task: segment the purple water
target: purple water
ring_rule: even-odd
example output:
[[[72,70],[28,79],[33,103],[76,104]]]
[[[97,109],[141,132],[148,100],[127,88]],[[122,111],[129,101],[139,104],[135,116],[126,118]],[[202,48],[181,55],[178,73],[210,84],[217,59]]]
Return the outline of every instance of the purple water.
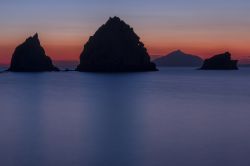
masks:
[[[202,71],[185,68],[176,69],[170,68],[163,68],[160,72],[124,74],[101,74],[70,72],[30,74],[26,73],[0,73],[0,166],[7,166],[134,166],[240,166],[250,166],[250,69],[246,68],[238,71]]]

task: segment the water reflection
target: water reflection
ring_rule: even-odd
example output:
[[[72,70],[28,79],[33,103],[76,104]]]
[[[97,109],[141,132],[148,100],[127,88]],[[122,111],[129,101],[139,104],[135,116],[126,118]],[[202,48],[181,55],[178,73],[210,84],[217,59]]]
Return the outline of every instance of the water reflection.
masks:
[[[88,103],[95,103],[95,109],[91,112],[92,120],[92,129],[94,133],[92,136],[93,140],[94,148],[92,159],[90,164],[98,166],[101,165],[118,165],[122,166],[128,165],[132,166],[134,165],[138,165],[138,161],[135,160],[136,156],[136,146],[138,146],[140,137],[140,133],[136,127],[136,122],[137,124],[140,118],[137,115],[137,111],[135,105],[137,101],[136,95],[124,95],[124,90],[122,87],[126,86],[131,88],[126,88],[126,93],[131,94],[136,94],[135,89],[128,84],[130,83],[124,79],[126,78],[115,78],[116,74],[109,76],[116,79],[105,79],[106,76],[102,75],[98,76],[104,78],[99,80],[98,79],[99,88],[95,90],[91,89],[91,93],[95,93],[94,94]],[[81,92],[86,94],[86,91]]]
[[[0,98],[1,107],[0,114],[0,165],[9,166],[52,166],[56,165],[65,166],[73,165],[78,166],[84,165],[93,166],[105,165],[112,166],[136,166],[140,165],[147,166],[160,166],[201,165],[205,166],[216,165],[234,166],[235,165],[248,166],[250,162],[248,156],[250,152],[249,135],[250,100],[248,84],[250,71],[243,71],[239,73],[219,74],[214,75],[210,72],[204,74],[199,71],[173,70],[168,70],[155,73],[118,74],[64,73],[18,74],[3,74],[0,78],[0,89],[2,94]]]
[[[2,157],[1,161],[1,165],[36,165],[38,160],[42,162],[44,153],[43,144],[44,127],[42,111],[43,97],[43,78],[39,75],[30,74],[26,76],[24,76],[29,80],[29,84],[23,84],[23,82],[15,83],[13,84],[20,84],[17,86],[12,86],[13,89],[4,89],[14,95],[7,96],[10,101],[5,103],[8,109],[2,110],[3,112],[1,120],[2,123],[1,126],[7,126],[0,128],[5,130],[2,131],[1,140],[3,140],[1,148],[6,149],[5,153],[0,156]],[[25,79],[20,79],[20,81],[26,81],[25,77]],[[29,86],[32,85],[32,87]]]

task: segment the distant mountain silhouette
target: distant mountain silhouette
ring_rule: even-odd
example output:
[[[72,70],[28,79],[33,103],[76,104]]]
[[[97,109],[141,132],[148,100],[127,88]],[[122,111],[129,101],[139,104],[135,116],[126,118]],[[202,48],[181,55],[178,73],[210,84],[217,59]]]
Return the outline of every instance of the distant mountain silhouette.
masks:
[[[29,37],[24,43],[18,46],[15,50],[14,54],[13,54],[9,71],[22,72],[31,72],[50,71],[58,71],[58,67],[57,69],[52,63],[52,60],[47,56],[46,55],[44,50],[42,46],[41,48],[40,42],[37,34],[36,33],[33,37]]]
[[[238,66],[243,67],[250,67],[250,64],[241,64]]]
[[[0,63],[0,68],[8,68],[9,66],[9,64]]]
[[[0,73],[5,72],[8,67],[6,65],[0,64]]]
[[[193,55],[187,54],[181,51],[182,50],[178,50],[173,52],[165,56],[159,58],[153,61],[155,62],[157,66],[161,66],[176,67],[198,67],[202,65],[203,59],[200,58],[200,57]]]
[[[99,28],[94,35],[90,37],[89,41],[85,44],[84,49],[80,57],[80,64],[76,70],[79,71],[102,72],[122,72],[145,71],[157,71],[156,67],[154,63],[150,62],[150,57],[146,49],[140,39],[135,33],[133,29],[118,17],[114,17],[109,19],[106,23]]]
[[[53,61],[55,65],[59,68],[63,70],[64,69],[74,70],[75,68],[79,63],[76,59],[76,61],[72,60],[55,60]]]
[[[205,60],[203,66],[200,68],[203,70],[236,70],[238,69],[237,62],[238,64],[238,60],[231,60],[231,54],[228,52],[226,52],[226,53],[213,56],[212,58],[208,59]]]

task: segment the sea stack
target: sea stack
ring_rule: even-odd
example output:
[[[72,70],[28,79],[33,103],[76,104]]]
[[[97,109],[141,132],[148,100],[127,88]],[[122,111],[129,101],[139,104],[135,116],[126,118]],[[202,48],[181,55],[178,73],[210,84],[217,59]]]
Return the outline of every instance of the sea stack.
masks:
[[[144,45],[131,27],[119,18],[118,17],[114,17],[109,19],[106,23],[99,28],[94,35],[90,37],[88,42],[85,44],[84,49],[80,57],[80,64],[77,68],[76,71],[97,72],[126,72],[149,71],[157,71],[155,64],[150,61],[150,57]]]
[[[58,71],[59,69],[55,67],[52,63],[52,60],[46,55],[44,50],[42,46],[40,44],[39,38],[37,33],[32,37],[30,37],[23,43],[16,48],[12,57],[11,64],[9,70],[9,71],[18,72],[34,72],[53,71]]]
[[[202,65],[203,61],[203,59],[198,56],[193,55],[184,53],[183,51],[180,50],[174,51],[165,56],[159,58],[153,61],[155,62],[157,66],[172,67],[200,67]]]
[[[231,54],[228,52],[226,52],[226,53],[213,56],[212,58],[208,59],[205,60],[203,66],[200,68],[203,70],[238,70],[238,65],[237,67],[238,60],[232,60],[231,58]]]

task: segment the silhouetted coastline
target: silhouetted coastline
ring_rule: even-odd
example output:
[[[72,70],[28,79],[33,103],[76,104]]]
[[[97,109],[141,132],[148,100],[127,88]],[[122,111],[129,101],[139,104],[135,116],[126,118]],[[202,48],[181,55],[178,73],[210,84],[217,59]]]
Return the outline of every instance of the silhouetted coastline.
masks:
[[[84,49],[80,56],[80,64],[77,66],[78,62],[76,61],[56,61],[56,65],[64,66],[62,71],[99,72],[134,72],[155,71],[159,71],[155,66],[173,67],[197,67],[202,65],[201,70],[238,70],[238,60],[232,60],[229,52],[222,54],[216,55],[203,61],[203,59],[198,56],[187,54],[179,50],[172,52],[165,56],[156,59],[152,62],[147,50],[144,45],[140,40],[140,39],[131,27],[118,17],[111,18],[95,32],[95,34],[89,38],[88,42],[85,44]],[[44,48],[41,46],[37,32],[34,36],[30,37],[23,43],[16,48],[12,56],[10,67],[6,71],[17,72],[36,72],[59,71],[59,68],[55,67],[50,57],[46,55]],[[241,63],[240,67],[249,67],[250,65],[242,65]],[[78,68],[74,69],[76,65]]]

